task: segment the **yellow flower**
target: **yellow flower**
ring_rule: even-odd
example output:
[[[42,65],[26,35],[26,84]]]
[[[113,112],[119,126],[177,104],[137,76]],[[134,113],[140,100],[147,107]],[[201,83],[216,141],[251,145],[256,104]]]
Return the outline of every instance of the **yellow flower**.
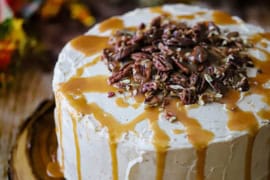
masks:
[[[95,18],[92,16],[91,15],[88,9],[83,5],[79,3],[71,3],[69,7],[70,8],[71,16],[73,19],[78,20],[83,24],[86,26],[89,26],[95,23]]]
[[[23,24],[23,20],[21,19],[14,18],[12,22],[13,29],[12,30],[7,38],[16,46],[21,54],[23,54],[24,48],[26,44],[27,38],[22,26]]]

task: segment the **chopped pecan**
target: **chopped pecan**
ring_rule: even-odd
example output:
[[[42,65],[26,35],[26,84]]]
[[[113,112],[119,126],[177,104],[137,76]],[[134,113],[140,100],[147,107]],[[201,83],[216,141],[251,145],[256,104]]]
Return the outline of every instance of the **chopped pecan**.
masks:
[[[206,61],[208,57],[208,52],[201,46],[198,46],[194,47],[192,54],[193,58],[194,56],[194,61],[200,63],[202,63]]]
[[[189,68],[185,65],[183,64],[185,63],[180,62],[176,57],[172,57],[173,62],[174,62],[181,71],[186,74],[189,74],[190,72]]]
[[[115,93],[113,92],[108,92],[108,97],[111,98],[109,97],[114,97],[115,95]]]
[[[196,73],[192,73],[189,79],[190,85],[190,87],[194,87],[197,93],[200,94],[207,88],[206,80],[200,76],[200,75]]]
[[[237,84],[236,86],[238,90],[243,91],[248,91],[249,89],[249,85],[247,77],[243,77]]]
[[[132,53],[131,56],[131,58],[135,60],[135,61],[139,61],[149,59],[147,60],[152,59],[151,55],[146,53],[140,52],[135,52],[137,53]]]
[[[149,46],[142,47],[141,49],[143,52],[152,53],[157,51],[158,50],[157,46],[151,45],[147,45]]]
[[[211,102],[218,100],[230,89],[234,89],[238,91],[249,91],[249,83],[246,71],[246,67],[254,67],[252,59],[246,55],[246,49],[253,46],[244,43],[238,32],[229,32],[222,30],[213,22],[200,22],[191,27],[184,23],[168,20],[164,20],[164,17],[156,17],[149,25],[141,24],[136,31],[122,30],[116,32],[114,36],[110,37],[109,43],[110,47],[103,50],[102,58],[107,65],[112,74],[107,81],[120,89],[130,91],[134,94],[140,93],[145,96],[145,103],[150,106],[158,106],[165,107],[168,103],[168,99],[178,97],[183,104],[187,104]],[[114,95],[109,93],[109,97]]]
[[[148,92],[155,91],[158,89],[158,86],[156,82],[152,81],[146,83],[144,83],[142,89],[142,91],[140,92],[144,93]]]
[[[120,69],[120,71],[113,73],[111,77],[109,77],[109,83],[112,84],[119,81],[120,80],[125,77],[132,72],[132,70],[133,64],[131,63],[129,63],[127,64]]]
[[[187,105],[196,103],[197,101],[197,96],[195,90],[189,89],[185,89],[179,93],[179,97],[182,102]]]
[[[172,37],[168,39],[163,39],[164,44],[168,45],[169,46],[173,46],[188,47],[193,46],[195,44],[193,40],[189,38],[185,37],[181,38]]]
[[[173,67],[169,59],[170,58],[166,58],[165,55],[164,55],[160,53],[154,53],[153,56],[153,63],[157,70],[160,71],[169,71],[173,69]]]
[[[162,103],[164,96],[160,94],[149,93],[151,94],[147,95],[146,94],[145,101],[145,102],[147,105],[152,107],[160,105]]]
[[[176,85],[180,85],[185,88],[188,87],[189,82],[188,77],[182,74],[178,73],[175,73],[171,74],[171,75],[169,80],[170,84]]]
[[[119,61],[126,57],[136,50],[138,47],[138,45],[136,44],[132,45],[130,45],[128,46],[122,47],[116,50],[118,51],[115,52],[114,59],[115,59]]]
[[[151,21],[151,26],[154,27],[160,27],[161,25],[161,19],[162,21],[161,16],[159,16],[155,18]]]
[[[138,83],[147,82],[149,80],[150,80],[152,73],[151,75],[152,69],[152,61],[148,60],[143,60],[139,62],[136,62],[134,63],[133,74],[135,82],[140,82]]]
[[[232,38],[239,37],[239,32],[235,31],[231,32],[230,32],[225,36],[228,38]]]

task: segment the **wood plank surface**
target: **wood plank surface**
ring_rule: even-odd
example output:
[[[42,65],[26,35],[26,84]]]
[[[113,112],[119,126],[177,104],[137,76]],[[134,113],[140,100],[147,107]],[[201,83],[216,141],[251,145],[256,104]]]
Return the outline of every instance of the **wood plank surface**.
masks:
[[[52,99],[51,83],[52,79],[52,73],[44,73],[37,69],[28,69],[24,73],[20,73],[16,79],[16,83],[13,88],[8,91],[1,94],[0,97],[0,179],[7,179],[7,169],[9,154],[13,144],[14,144],[19,127],[35,110],[41,102],[47,99]]]

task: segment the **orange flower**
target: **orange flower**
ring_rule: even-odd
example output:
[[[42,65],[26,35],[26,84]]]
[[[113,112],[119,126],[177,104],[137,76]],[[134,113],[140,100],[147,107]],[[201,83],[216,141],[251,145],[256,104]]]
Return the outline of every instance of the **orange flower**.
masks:
[[[59,12],[62,6],[65,1],[63,0],[46,0],[44,3],[44,4],[41,10],[41,16],[44,18],[48,18],[56,16]]]

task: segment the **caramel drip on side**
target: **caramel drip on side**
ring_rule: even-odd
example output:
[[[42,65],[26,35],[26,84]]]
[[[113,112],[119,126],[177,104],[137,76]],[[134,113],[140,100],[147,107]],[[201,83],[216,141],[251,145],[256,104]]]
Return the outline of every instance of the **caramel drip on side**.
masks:
[[[153,7],[149,8],[150,12],[153,13],[161,14],[161,15],[169,17],[172,16],[171,13],[167,12],[168,11],[163,10],[162,6],[155,6],[157,7]]]
[[[48,162],[47,168],[47,172],[48,176],[52,177],[53,178],[63,178],[63,172],[62,174],[61,169],[58,163],[56,162],[50,162],[49,164]]]
[[[110,137],[110,141],[109,143],[111,155],[112,165],[112,174],[113,180],[118,180],[118,167],[117,152],[117,142],[113,142],[113,140],[111,136]]]
[[[156,180],[162,180],[163,178],[164,173],[166,156],[167,152],[167,147],[168,149],[170,139],[168,135],[159,127],[158,122],[158,116],[154,118],[151,118],[154,116],[152,115],[147,118],[150,120],[152,130],[154,131],[153,144],[154,144],[157,151],[156,155],[157,161],[157,169]],[[158,112],[154,112],[154,114],[159,114]]]
[[[259,126],[257,121],[256,118],[252,112],[246,111],[241,110],[237,105],[237,101],[238,101],[240,97],[240,93],[236,91],[232,90],[227,93],[228,94],[224,97],[223,101],[226,105],[226,107],[228,110],[228,114],[229,118],[228,123],[228,127],[230,130],[237,131],[242,131],[246,130],[248,131],[250,135],[255,136],[258,130]]]
[[[250,40],[253,44],[257,44],[261,42],[259,41],[263,41],[261,40],[265,39],[269,41],[270,41],[270,32],[266,32],[264,33],[257,33],[253,35],[250,37],[249,38],[249,42]]]
[[[245,173],[245,180],[251,180],[252,163],[252,156],[253,148],[255,140],[256,135],[249,135],[248,138],[247,150],[246,155]]]
[[[104,32],[109,30],[122,29],[124,28],[124,23],[122,19],[115,17],[111,17],[113,18],[110,18],[104,21],[99,24],[99,30],[100,32]]]
[[[86,56],[90,56],[100,52],[102,52],[103,49],[108,46],[108,37],[101,36],[87,35],[83,35],[76,38],[71,41],[71,46],[75,49],[81,52]]]
[[[262,49],[257,49],[259,50],[263,53],[265,54],[267,60],[265,61],[261,61],[254,58],[253,59],[254,62],[256,67],[261,68],[259,69],[263,72],[262,73],[258,73],[256,77],[255,78],[251,78],[251,85],[252,83],[251,90],[250,88],[251,93],[258,94],[262,96],[263,96],[263,98],[264,102],[270,106],[270,89],[264,88],[264,86],[262,86],[270,80],[270,53]],[[261,110],[257,113],[262,119],[270,121],[270,109],[264,109],[262,110]]]
[[[214,137],[213,133],[207,130],[203,129],[197,120],[188,116],[185,108],[181,105],[178,106],[176,100],[173,100],[166,109],[167,111],[171,112],[175,115],[176,115],[178,121],[180,121],[186,128],[187,137],[189,141],[195,148],[198,156],[197,165],[197,172],[196,179],[199,180],[203,180],[204,178],[204,170],[205,162],[204,164],[206,152],[208,144]]]
[[[270,111],[268,110],[263,109],[261,110],[257,113],[261,118],[265,120],[270,121]]]
[[[108,92],[113,87],[106,84],[108,83],[105,81],[106,77],[102,76],[95,76],[97,77],[85,78],[72,78],[67,82],[61,85],[60,89],[64,94],[67,98],[71,105],[78,111],[84,114],[93,114],[96,120],[98,120],[101,124],[103,126],[108,128],[110,139],[109,143],[111,148],[112,161],[113,171],[113,177],[116,178],[118,177],[117,157],[116,150],[117,144],[117,139],[121,137],[125,133],[129,131],[133,131],[135,126],[141,121],[148,119],[149,120],[154,133],[153,142],[157,150],[157,178],[158,180],[162,179],[165,164],[166,152],[169,142],[169,138],[165,132],[159,128],[158,124],[158,117],[159,113],[157,108],[153,109],[150,108],[146,110],[140,115],[128,123],[122,124],[115,119],[111,114],[105,112],[97,105],[93,103],[88,104],[85,98],[82,97],[82,92]],[[98,82],[100,83],[97,87],[92,85]],[[141,102],[141,97],[137,97],[137,101]]]
[[[202,128],[197,119],[192,118],[188,116],[185,107],[182,105],[177,106],[177,100],[172,100],[172,102],[166,108],[167,111],[171,112],[175,115],[176,115],[177,120],[181,122],[185,127],[187,132],[187,136],[189,141],[196,149],[200,149],[206,147],[211,140],[213,139],[214,135],[213,133],[209,131]]]
[[[128,106],[130,105],[126,102],[125,101],[123,98],[116,98],[115,102],[117,105],[118,106],[124,108],[130,107]]]
[[[101,56],[99,56],[97,57],[90,62],[77,69],[75,77],[79,77],[82,76],[83,72],[84,72],[85,68],[90,67],[95,65],[101,60]]]
[[[201,153],[205,147],[205,152],[208,143],[212,140],[213,136],[211,132],[204,130],[196,120],[187,116],[186,111],[183,107],[177,107],[176,101],[166,109],[175,113],[180,121],[184,124],[187,130],[188,139],[194,146],[197,150],[198,157],[197,168],[198,175],[197,176],[198,179],[203,179],[204,166],[200,164],[204,161],[205,157],[203,157],[205,153]],[[245,112],[240,109],[235,105],[239,98],[239,93],[230,92],[227,97],[231,97],[223,100],[229,110],[230,117],[233,117],[228,121],[228,125],[230,129],[239,131],[240,130],[248,130],[251,135],[255,136],[258,126],[252,117],[254,115],[249,112]],[[96,88],[96,86],[91,87],[91,84],[99,82],[100,84],[101,80],[93,80],[98,77],[83,79],[85,78],[73,78],[68,82],[62,85],[62,89],[66,91],[70,95],[79,95],[83,92],[108,92],[111,87],[107,85],[105,76],[103,78],[102,83],[103,85]],[[251,91],[258,94],[262,94],[264,96],[264,100],[268,103],[270,102],[268,94],[270,94],[269,90],[264,89],[261,84],[265,83],[270,78],[268,71],[270,67],[269,63],[261,62],[255,62],[262,69],[263,73],[258,75],[253,81],[259,84],[251,86]],[[106,124],[103,126],[111,127],[111,129],[122,129],[121,131],[111,130],[115,133],[111,133],[114,137],[112,140],[116,141],[115,137],[120,137],[124,132],[132,131],[137,122],[144,120],[140,116],[131,122],[133,123],[123,124],[119,125],[117,121],[111,124],[118,124],[118,125],[111,125]],[[86,102],[85,98],[76,98],[76,102],[74,107],[80,109],[81,113],[97,112],[97,110],[93,110]],[[162,157],[164,161],[156,159],[159,161],[157,169],[164,164],[165,156],[161,150],[156,152],[160,152],[157,157]],[[247,160],[246,172],[249,170],[250,173],[251,160]],[[249,117],[248,121],[245,121],[244,126],[239,117]],[[251,157],[252,150],[247,151],[247,157]],[[158,178],[163,176],[158,169],[157,178]],[[134,98],[139,102],[141,102],[143,98],[139,97]],[[247,178],[251,175],[248,172],[246,176]],[[100,120],[97,116],[96,119]],[[80,82],[75,82],[78,80]],[[145,119],[145,115],[140,115],[144,116]],[[116,133],[117,135],[113,134]]]
[[[241,131],[245,130],[249,132],[248,142],[246,155],[245,172],[245,180],[250,180],[251,178],[252,158],[252,154],[254,141],[259,128],[258,122],[257,122],[256,118],[252,112],[244,111],[237,107],[237,101],[238,101],[240,97],[240,93],[232,90],[227,94],[223,100],[224,104],[225,103],[228,110],[229,119],[228,122],[228,127],[230,130],[237,131]]]
[[[56,107],[57,119],[59,127],[59,144],[61,151],[61,162],[60,167],[62,172],[64,172],[64,156],[63,139],[63,129],[62,124],[63,126],[62,122],[63,118],[62,120],[61,105],[60,101],[61,101],[58,91],[55,96],[56,100]]]
[[[262,72],[263,73],[258,73],[256,77],[251,79],[252,86],[251,87],[251,93],[262,95],[263,97],[264,102],[267,103],[270,107],[270,89],[267,89],[263,87],[264,84],[270,80],[270,53],[263,49],[257,49],[261,51],[261,52],[265,54],[267,60],[265,61],[261,61],[255,58],[253,58],[256,67],[260,68]],[[255,135],[249,137],[249,141],[247,155],[246,177],[247,180],[251,180],[251,173],[250,175],[251,170],[252,152],[254,142],[255,138]],[[270,109],[263,109],[257,113],[260,117],[266,120],[269,120],[270,110]],[[269,40],[270,36],[269,32],[264,34],[260,34],[260,36]]]
[[[270,32],[263,32],[265,33],[260,33],[260,35],[264,37],[266,39],[270,41]]]
[[[234,19],[233,18],[231,15],[225,12],[221,11],[213,11],[212,17],[214,22],[217,24],[222,25],[231,25],[239,23]]]
[[[248,131],[250,135],[254,136],[258,130],[258,123],[256,119],[256,118],[252,112],[246,112],[240,109],[241,108],[237,108],[232,111],[228,111],[229,117],[228,126],[230,130],[237,131],[241,131],[246,130]]]
[[[157,168],[156,180],[163,180],[165,166],[165,162],[167,153],[166,150],[164,151],[157,151],[156,154],[157,161],[157,165],[156,170]]]
[[[198,158],[197,163],[197,175],[196,179],[199,180],[203,180],[204,178],[204,170],[206,155],[207,147],[204,148],[200,149],[199,148],[196,152]]]
[[[262,84],[263,84],[270,80],[270,53],[266,51],[261,49],[262,52],[266,55],[267,61],[262,62],[262,61],[257,60],[254,58],[256,66],[257,66],[261,69],[263,73],[262,74],[258,74],[254,80],[254,82],[258,82],[259,85],[255,86],[255,88],[251,89],[254,93],[257,93],[264,96],[264,100],[269,106],[270,104],[270,89],[267,89],[263,88]],[[264,119],[269,121],[270,119],[268,115],[270,114],[270,109],[266,109],[268,110],[260,110],[262,111],[257,114],[262,118],[264,118]],[[264,37],[268,40],[270,40],[270,33],[265,33],[268,34]],[[267,179],[270,179],[270,172],[269,174]],[[268,166],[270,166],[270,162],[269,160]]]
[[[133,131],[137,123],[143,119],[136,119],[126,124],[122,124],[115,119],[111,114],[104,112],[102,108],[101,108],[96,104],[94,103],[88,104],[86,100],[81,94],[81,92],[100,92],[107,91],[109,90],[101,86],[97,86],[100,87],[95,89],[89,88],[83,88],[78,90],[76,87],[77,83],[75,79],[71,80],[66,84],[62,84],[61,90],[64,94],[68,100],[71,105],[79,112],[83,113],[84,114],[93,114],[96,120],[100,122],[100,123],[103,127],[107,127],[109,132],[109,142],[111,154],[112,172],[113,179],[116,180],[118,179],[118,173],[117,150],[117,139],[121,137],[124,133],[129,131]],[[87,79],[93,82],[96,82],[97,79],[99,82],[98,77],[94,77],[96,78],[89,78]],[[66,85],[69,84],[68,89]],[[87,85],[91,85],[91,83]]]
[[[73,115],[71,115],[72,119],[73,129],[74,140],[75,144],[76,158],[77,175],[77,179],[80,180],[82,179],[81,172],[81,161],[80,148],[78,135],[77,120],[74,116],[73,118]]]
[[[150,125],[154,133],[152,142],[155,147],[156,151],[157,166],[156,168],[157,172],[156,176],[156,180],[162,180],[163,178],[165,166],[165,162],[167,153],[167,147],[168,149],[170,139],[168,135],[159,127],[158,122],[159,112],[157,108],[148,108],[140,115],[133,120],[131,121],[134,122],[138,122],[148,119],[150,123]]]

